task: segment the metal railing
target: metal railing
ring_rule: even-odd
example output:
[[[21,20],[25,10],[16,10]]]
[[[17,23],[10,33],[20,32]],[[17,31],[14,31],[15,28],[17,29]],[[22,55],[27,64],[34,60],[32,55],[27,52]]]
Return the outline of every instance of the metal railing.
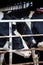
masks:
[[[25,20],[0,20],[0,24],[2,22],[4,23],[4,22],[9,22],[9,36],[0,36],[0,38],[9,38],[9,44],[10,46],[9,46],[9,49],[5,51],[2,51],[2,49],[5,50],[4,48],[0,48],[0,54],[5,54],[6,52],[10,52],[10,55],[9,55],[9,64],[8,65],[26,65],[26,64],[34,64],[34,62],[20,63],[19,64],[12,64],[12,60],[11,60],[12,59],[12,56],[10,56],[10,55],[12,55],[12,52],[15,52],[15,53],[20,51],[29,51],[30,50],[33,51],[33,50],[40,50],[40,51],[43,51],[43,48],[35,48],[33,49],[32,47],[31,49],[23,49],[23,50],[12,50],[12,39],[13,37],[21,37],[19,36],[18,35],[16,36],[16,35],[12,35],[12,22],[26,22],[26,21],[28,22],[31,21],[31,22],[37,22],[37,21],[40,22],[40,21],[43,21],[43,19],[40,19],[41,20],[37,19],[37,20],[34,20],[32,19],[32,20],[31,19],[25,19]],[[29,34],[29,35],[21,35],[22,37],[27,37],[27,36],[30,37],[30,36],[43,36],[43,34],[32,34],[31,35]],[[40,61],[38,63],[42,63],[43,64],[43,61]],[[36,63],[36,65],[38,64]],[[1,63],[0,65],[2,65]],[[6,65],[7,65],[7,64]]]

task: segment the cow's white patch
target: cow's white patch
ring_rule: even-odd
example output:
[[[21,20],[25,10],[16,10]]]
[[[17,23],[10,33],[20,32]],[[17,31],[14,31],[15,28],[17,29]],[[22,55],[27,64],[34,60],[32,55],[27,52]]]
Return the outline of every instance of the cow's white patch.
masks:
[[[41,42],[39,42],[37,46],[41,48],[43,48],[43,41]]]
[[[0,12],[0,20],[4,17],[4,13],[2,12]]]
[[[17,55],[18,54],[26,58],[29,58],[31,55],[31,51],[21,51],[18,53],[17,51]],[[19,36],[21,37],[24,48],[22,49],[29,49],[29,48],[26,43],[22,37],[20,33],[19,34],[17,30],[15,30],[14,33]]]
[[[8,45],[9,41],[7,41],[4,46],[4,49],[8,50],[6,49],[8,49]]]
[[[32,41],[35,45],[36,43],[35,39],[32,39]]]
[[[11,13],[11,11],[6,12],[9,13]]]
[[[31,22],[26,22],[27,25],[30,30],[31,30]],[[35,45],[36,42],[35,39],[33,37],[32,41]]]
[[[29,18],[30,20],[31,18],[35,12],[34,11],[30,11]]]

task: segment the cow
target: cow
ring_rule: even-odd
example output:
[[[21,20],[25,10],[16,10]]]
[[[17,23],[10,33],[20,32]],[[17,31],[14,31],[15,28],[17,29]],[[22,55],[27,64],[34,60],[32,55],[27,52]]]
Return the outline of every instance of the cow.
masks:
[[[21,45],[20,44],[16,46],[16,44],[14,44],[14,43],[18,43],[16,40],[18,40],[19,41],[19,43],[22,43],[20,40],[22,39],[25,40],[26,43],[28,44],[26,45],[29,48],[30,47],[31,48],[31,47],[36,47],[36,45],[35,45],[36,43],[38,44],[40,40],[39,39],[40,39],[39,37],[36,38],[36,37],[27,37],[25,38],[24,37],[20,39],[20,38],[13,38],[13,43],[15,46],[14,48],[12,44],[13,49],[18,49],[18,48],[21,49],[21,47],[24,48],[22,44]],[[35,23],[33,23],[31,24],[32,27],[30,28],[29,25],[28,25],[29,23],[26,23],[24,22],[23,24],[21,21],[20,23],[16,23],[17,26],[16,27],[17,27],[17,31],[16,32],[18,31],[19,33],[18,33],[21,36],[22,34],[33,34],[34,32],[37,33],[37,30],[36,27],[34,27],[34,25],[33,24],[35,24]],[[14,52],[12,56],[13,58],[15,58],[15,59],[11,59],[13,60],[12,63],[19,63],[19,62],[28,62],[28,61],[33,61],[31,56],[31,52],[29,58],[24,58],[24,57],[19,56],[19,55],[15,54]],[[5,60],[7,61],[8,60],[8,58],[6,58],[7,56],[9,56],[9,53],[6,53],[4,57],[5,57]],[[33,11],[34,15],[33,16],[35,16],[35,13]],[[15,59],[20,59],[16,61]],[[15,31],[12,33],[15,34]],[[37,26],[38,22],[37,22],[36,26]],[[13,31],[15,28],[13,27]],[[42,56],[40,57],[40,61]],[[38,52],[35,53],[38,54]],[[9,62],[6,62],[6,63],[9,63]],[[7,19],[6,16],[5,17]],[[34,17],[32,19],[33,19]],[[36,30],[34,31],[34,30]],[[43,38],[41,37],[41,38]],[[23,58],[21,59],[21,58]],[[19,61],[17,62],[17,61]],[[10,17],[9,17],[10,18]],[[4,19],[4,18],[3,18]],[[23,26],[24,26],[24,27]],[[23,28],[22,27],[23,27]],[[35,28],[35,29],[34,29]],[[36,32],[35,32],[36,31]],[[38,31],[39,32],[39,31]],[[38,39],[37,39],[38,38]],[[37,39],[37,40],[36,40]],[[39,41],[38,40],[39,40]],[[19,46],[20,45],[20,46]],[[35,45],[35,46],[34,45]],[[25,54],[24,54],[25,55]],[[14,61],[15,61],[15,62]]]
[[[33,23],[32,24],[32,28],[33,34],[43,34],[43,22],[40,21],[39,23],[38,21]],[[38,37],[34,37],[37,43],[37,47],[42,48],[43,48],[43,36],[38,36],[40,37],[36,36]],[[43,19],[43,12],[40,11],[36,11],[38,12],[35,12],[31,19]],[[40,55],[39,61],[43,61],[42,54],[43,56],[43,51],[39,51]],[[39,64],[42,65],[43,65],[43,64]]]
[[[23,40],[23,38],[20,39],[20,38],[16,38],[15,39],[13,38],[13,49],[28,49],[28,47],[25,41]],[[9,23],[6,23],[4,22],[4,23],[1,22],[0,24],[0,36],[2,36],[2,35],[9,35],[8,31],[9,32],[9,29],[8,28],[9,28]],[[22,53],[24,55],[24,57],[22,57],[20,56],[20,60],[21,58],[23,59],[24,58],[24,61],[29,61],[25,59],[24,57],[28,57],[29,58],[31,54],[31,51],[28,51],[28,52],[26,51],[26,53],[25,52],[21,52],[19,54]],[[6,47],[6,44],[5,43],[6,43],[6,41],[10,41],[6,39],[2,39],[0,40],[1,43],[3,42],[3,44],[0,44],[0,48],[2,46],[3,47],[4,44],[4,48]],[[5,54],[5,59],[8,59],[6,61],[8,60],[8,62],[7,63],[9,63],[9,53],[7,53]],[[9,18],[10,19],[12,17],[6,16],[6,13],[4,17],[2,16],[3,18],[0,18],[4,20],[5,19]],[[16,28],[14,25],[12,25],[13,30]],[[18,32],[14,31],[13,35],[15,32],[18,33],[19,36],[20,34]],[[18,56],[14,53],[14,56]],[[14,42],[16,42],[16,47],[15,45]],[[23,41],[23,44],[22,44],[22,41]],[[3,40],[5,41],[4,43]],[[3,33],[2,31],[4,31]],[[2,12],[1,12],[2,15]],[[17,58],[17,57],[14,57]],[[19,57],[18,57],[19,60]],[[3,62],[2,65],[3,65]],[[7,28],[5,29],[5,28]],[[22,41],[21,40],[22,39]],[[9,46],[7,45],[7,46]],[[6,57],[8,57],[6,58]],[[5,30],[5,31],[4,30]],[[12,31],[13,32],[13,31]],[[2,40],[2,41],[1,40]],[[17,41],[18,41],[18,42]],[[25,43],[25,44],[24,43]],[[15,47],[14,46],[15,46]],[[19,56],[19,55],[18,55]],[[14,60],[13,61],[14,61]],[[19,61],[18,61],[19,62]]]

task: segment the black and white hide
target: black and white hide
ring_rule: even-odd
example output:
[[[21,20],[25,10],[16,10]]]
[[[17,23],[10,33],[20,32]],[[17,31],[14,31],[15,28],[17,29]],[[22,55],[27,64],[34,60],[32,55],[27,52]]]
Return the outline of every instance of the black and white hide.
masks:
[[[43,34],[43,22],[39,21],[41,22],[36,21],[38,22],[33,22],[32,24],[32,28],[33,34]],[[34,37],[34,39],[35,39],[37,43],[37,47],[42,48],[43,48],[43,36],[38,36],[40,37]],[[33,19],[43,19],[43,13],[39,12],[35,12],[32,18]],[[43,51],[39,51],[40,55],[40,56],[39,60],[42,61],[43,61]],[[39,64],[42,65],[43,65],[43,64]]]
[[[26,38],[22,38],[22,36],[21,36],[23,34],[24,35],[24,34],[32,34],[32,30],[31,30],[31,22],[27,23],[24,22],[24,23],[16,23],[16,27],[14,25],[12,25],[12,33],[13,33],[13,36],[15,34],[15,35],[20,35],[21,36],[21,38],[19,37],[18,38],[13,38],[12,42],[13,41],[13,43],[12,43],[12,49],[29,49],[29,47],[31,47],[31,45],[36,44],[36,43],[33,37],[26,37]],[[12,54],[13,58],[12,58],[12,63],[30,62],[29,61],[33,61],[31,56],[31,51],[19,52],[19,55],[16,54],[14,52],[13,55]],[[4,59],[7,65],[9,63],[9,58],[8,58],[9,57],[9,53],[7,53],[4,56],[5,59]],[[4,14],[4,17],[0,19],[12,19],[12,17],[14,17],[14,16],[11,16],[11,17],[9,15]],[[16,62],[15,59],[19,59]],[[21,53],[23,56],[20,56]],[[4,64],[5,65],[3,61],[3,64],[2,65]],[[6,29],[6,26],[5,26]],[[4,17],[6,17],[4,18]],[[16,18],[16,17],[14,19]],[[15,29],[15,28],[17,28]],[[26,58],[26,57],[28,57]],[[9,13],[9,12],[8,12]],[[5,24],[4,24],[5,25]],[[3,25],[2,25],[3,26]],[[21,26],[20,25],[21,25]],[[8,26],[7,26],[8,27]],[[3,28],[4,28],[4,27]],[[23,28],[22,27],[23,27]],[[7,32],[8,33],[8,32]],[[3,33],[2,34],[3,34]],[[6,35],[6,34],[5,34]],[[13,58],[14,58],[14,59]],[[15,61],[15,62],[14,61]]]
[[[16,10],[12,11],[14,10],[10,11],[3,11],[1,12],[0,10],[0,19],[5,20],[10,20],[17,19],[26,18],[30,12],[29,9],[27,13],[27,9],[23,9],[21,10]],[[23,14],[24,14],[24,15],[23,16]]]
[[[19,52],[19,54],[21,53],[24,57],[18,55],[14,53],[13,55],[13,57],[14,58],[13,60],[12,63],[27,62],[28,60],[29,59],[30,62],[30,60],[29,57],[31,56],[31,51],[29,51],[27,52],[26,50],[25,52]],[[13,49],[29,49],[29,47],[27,46],[26,42],[23,40],[23,38],[20,38],[20,37],[19,38],[13,38],[13,43],[12,43],[12,47]],[[8,31],[9,32],[9,23],[7,24],[7,23],[0,23],[0,35],[4,35],[5,36],[5,35],[9,35]],[[16,28],[17,26],[15,27],[14,25],[12,25],[12,33],[15,35],[17,34],[21,36],[21,34],[16,31],[17,28]],[[9,63],[9,53],[7,53],[4,55],[5,59],[4,59],[7,65]],[[7,38],[6,40],[5,39],[1,39],[2,41],[0,41],[0,43],[2,43],[3,42],[3,44],[0,44],[0,47],[3,47],[4,44],[4,49],[6,45],[5,43],[6,43]],[[17,56],[19,56],[18,58],[18,61],[17,62],[15,61],[15,57],[17,59]],[[6,18],[3,17],[1,19],[7,19],[7,17],[5,16]],[[10,17],[8,16],[8,19],[10,19]],[[2,65],[4,64],[5,65],[3,61]],[[5,41],[4,43],[3,40]],[[13,30],[15,30],[14,32]],[[23,61],[23,59],[25,60]],[[17,33],[15,34],[15,33]],[[28,57],[26,58],[26,57]],[[20,60],[22,60],[20,61]],[[6,28],[7,27],[7,28]],[[5,30],[5,31],[4,30]],[[4,31],[4,32],[3,32]],[[25,58],[24,57],[25,57]],[[15,62],[14,62],[15,61]]]
[[[28,62],[28,61],[32,61],[32,57],[31,57],[31,51],[21,51],[19,53],[17,52],[17,53],[13,53],[13,55],[12,55],[12,62],[14,65],[15,63]],[[29,49],[28,45],[26,43],[22,37],[20,38],[20,37],[14,38],[12,40],[13,43],[12,43],[12,49],[15,50],[17,49],[18,50],[18,49]],[[16,30],[15,31],[13,31],[13,35],[15,34],[15,35],[18,35],[21,36],[21,34],[17,31],[17,25],[16,25],[16,27],[14,27],[14,25],[11,27]],[[8,62],[9,61],[8,58],[6,58],[7,57],[7,55],[9,55],[9,53],[6,53],[4,57],[5,57],[5,60],[7,65],[8,64]],[[22,30],[20,31],[21,32]],[[6,54],[8,54],[6,55]],[[15,60],[15,59],[17,59]],[[17,23],[16,23],[17,24]],[[15,28],[16,28],[16,29]],[[18,54],[19,54],[19,55]],[[20,54],[21,54],[21,55]],[[7,60],[8,60],[8,61]]]
[[[21,37],[21,38],[13,38],[12,42],[13,41],[13,43],[12,43],[12,49],[26,49],[27,48],[28,49],[30,47],[31,48],[31,47],[34,47],[33,45],[37,43],[36,39],[34,37],[25,37],[25,38],[24,37],[23,38]],[[32,22],[32,25],[31,25],[31,22],[30,23],[25,23],[24,21],[23,23],[21,22],[21,23],[16,23],[16,30],[13,24],[12,29],[13,31],[12,32],[13,32],[13,36],[14,34],[17,35],[17,34],[21,36],[22,35],[26,34],[27,36],[28,34],[33,34],[34,33],[34,26]],[[25,54],[25,52],[19,52],[24,55],[25,57],[28,57],[28,58],[25,58],[23,56],[18,55],[19,54],[13,53],[12,57],[14,57],[12,58],[12,62],[14,64],[14,63],[29,62],[29,61],[33,61],[31,56],[31,51],[26,52],[27,53],[30,52],[29,54]],[[7,65],[9,63],[9,59],[8,56],[9,56],[9,53],[7,53],[4,56],[5,59],[4,59]],[[2,65],[6,65],[4,63]],[[6,19],[8,18],[5,16]],[[38,52],[35,53],[38,54]],[[38,39],[40,38],[38,37]],[[30,24],[28,25],[28,24]],[[16,33],[18,33],[16,34]],[[19,41],[17,42],[17,41]],[[27,46],[25,47],[25,46]],[[17,59],[15,60],[15,59]],[[14,61],[16,61],[14,62]],[[4,19],[4,18],[3,18]],[[10,19],[10,18],[9,19]],[[30,25],[30,26],[29,26]],[[35,31],[36,31],[36,30]],[[39,32],[39,31],[38,32]],[[36,33],[37,33],[37,32]],[[38,41],[39,42],[39,41]],[[24,45],[25,44],[25,45]],[[35,46],[36,47],[36,46]],[[26,55],[26,56],[25,55]],[[6,58],[7,57],[7,58]],[[40,57],[41,58],[41,57]],[[41,59],[40,59],[41,60]],[[8,61],[7,60],[8,60]]]
[[[9,35],[9,23],[6,23],[4,22],[4,23],[0,22],[0,36],[6,36]],[[9,44],[9,38],[0,38],[0,48],[3,48],[6,49],[6,50],[9,49],[9,45],[8,44]],[[3,20],[3,19],[11,19],[12,18],[6,15],[6,12],[3,13],[3,12],[0,12],[0,20]],[[1,55],[1,64],[3,62],[3,58],[5,58],[3,57],[3,54]],[[7,55],[7,58],[9,59],[8,55]],[[5,14],[4,13],[5,13]]]

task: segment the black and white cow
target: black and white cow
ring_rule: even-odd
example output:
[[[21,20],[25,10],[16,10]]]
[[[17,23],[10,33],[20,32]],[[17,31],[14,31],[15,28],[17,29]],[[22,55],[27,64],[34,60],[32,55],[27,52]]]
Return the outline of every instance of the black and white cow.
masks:
[[[43,22],[39,21],[41,22],[36,21],[38,22],[32,23],[32,30],[34,34],[43,34]],[[38,45],[37,46],[41,48],[43,48],[43,36],[38,36],[40,37],[34,37]],[[34,13],[34,14],[32,18],[33,19],[43,19],[43,12],[38,12]],[[43,51],[38,51],[40,52],[40,56],[39,60],[42,61],[43,61],[43,57],[42,59],[43,55],[42,57],[43,53]],[[43,65],[43,64],[39,64],[42,65]]]
[[[33,34],[34,32],[37,33],[37,30],[36,27],[38,27],[39,28],[38,26],[39,24],[38,24],[38,21],[37,24],[35,26],[33,24],[35,24],[35,23],[32,23],[32,27],[29,27],[29,25],[28,25],[29,23],[25,23],[25,22],[24,23],[16,23],[17,26],[16,27],[17,27],[17,31],[16,32],[19,32],[17,34],[22,35],[22,34]],[[13,58],[14,58],[12,63],[19,63],[19,62],[28,62],[28,61],[33,61],[31,57],[28,58],[24,58],[24,57],[18,55],[17,54],[13,53]],[[25,40],[26,42],[28,44],[26,45],[28,48],[29,46],[32,47],[32,45],[33,45],[40,42],[41,41],[39,40],[40,38],[38,37],[37,38],[36,37],[34,38],[34,37],[26,37],[26,38],[23,38],[23,40]],[[24,48],[22,42],[20,38],[13,38],[13,49],[23,49]],[[8,60],[8,58],[6,58],[9,55],[9,53],[7,53],[5,54],[5,59],[7,64],[8,63],[7,59]],[[32,19],[36,16],[36,19],[37,19],[38,15],[35,14],[33,11],[34,15]],[[40,60],[41,60],[42,55],[41,55]],[[41,33],[43,32],[40,29]],[[13,17],[9,17],[9,19]],[[38,29],[38,33],[39,33],[39,29]],[[8,18],[5,16],[6,19]],[[15,31],[13,32],[14,35]],[[13,28],[13,31],[15,28]],[[36,39],[37,39],[37,42]],[[35,26],[37,26],[35,27]],[[36,30],[34,31],[34,30]],[[19,41],[17,42],[17,41]],[[14,43],[16,43],[14,44]],[[16,45],[17,44],[17,46]],[[25,55],[25,53],[24,54]],[[15,60],[15,59],[17,59]],[[39,14],[39,13],[38,13]],[[10,14],[9,14],[10,15]],[[13,16],[14,17],[14,16]],[[3,19],[4,19],[4,18]],[[42,24],[41,25],[42,25]],[[35,29],[34,28],[35,28]],[[42,29],[42,28],[41,28]],[[36,31],[36,32],[35,31]],[[41,37],[42,38],[42,37]],[[39,40],[39,41],[38,41]],[[42,40],[41,40],[42,41]],[[21,43],[21,44],[20,44]],[[20,45],[20,46],[19,46]],[[27,45],[28,45],[28,46]],[[14,47],[15,46],[15,47]],[[37,53],[37,52],[36,52]],[[43,53],[42,53],[43,54]],[[31,55],[31,54],[30,54]],[[18,59],[19,59],[19,60]],[[43,60],[43,59],[42,59]],[[15,62],[14,62],[15,61]]]
[[[13,49],[28,49],[29,47],[27,45],[26,42],[23,40],[24,39],[19,37],[19,38],[13,38],[13,46],[12,47],[13,47]],[[9,32],[9,29],[8,28],[9,28],[9,23],[0,23],[0,35],[9,35],[8,31]],[[29,51],[27,52],[27,51],[18,53],[20,54],[20,53],[24,55],[24,57],[20,56],[21,61],[18,60],[18,62],[22,62],[22,61],[24,62],[24,61],[29,61],[27,60],[31,56],[31,51]],[[6,45],[5,43],[6,43],[7,39],[1,39],[2,41],[0,41],[0,43],[3,43],[3,44],[0,44],[0,47],[3,47],[4,44],[4,49]],[[12,25],[13,30],[16,30],[11,32],[15,32],[13,34],[15,34],[15,33],[19,35],[21,35],[18,30],[18,32],[16,31],[17,28],[14,25]],[[9,53],[7,53],[5,54],[6,63],[9,63],[9,58],[8,57],[9,56]],[[11,19],[11,17],[7,16],[6,13],[5,16],[3,17],[3,16],[2,17],[1,19]],[[13,54],[15,56],[15,58],[17,58],[16,56],[17,56],[15,53]],[[3,13],[1,12],[1,15],[3,15]],[[24,57],[29,57],[26,59]],[[22,60],[24,58],[24,61]],[[3,40],[5,41],[4,43]],[[24,42],[22,43],[22,41]],[[8,59],[8,62],[7,62]],[[6,17],[4,18],[4,17]],[[22,41],[21,40],[22,39]],[[19,57],[18,58],[19,59]],[[5,31],[4,30],[5,30]],[[3,32],[4,31],[4,32]],[[15,44],[16,43],[16,44]],[[19,56],[19,55],[18,55]],[[7,57],[7,58],[6,57]],[[13,60],[14,61],[14,60]],[[16,63],[16,62],[15,63]]]

